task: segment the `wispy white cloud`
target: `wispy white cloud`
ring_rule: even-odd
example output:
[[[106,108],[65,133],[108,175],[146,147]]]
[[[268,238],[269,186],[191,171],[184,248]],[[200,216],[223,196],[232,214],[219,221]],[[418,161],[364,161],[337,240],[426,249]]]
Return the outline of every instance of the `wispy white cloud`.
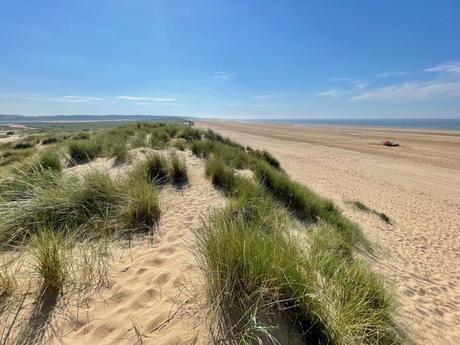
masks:
[[[61,97],[53,98],[53,100],[65,102],[70,103],[91,103],[96,102],[104,100],[103,99],[99,97],[87,96],[65,96]]]
[[[159,106],[179,106],[183,105],[183,103],[167,102],[162,102],[158,103],[152,102],[138,102],[135,104],[143,106],[151,106],[153,105],[158,107]]]
[[[167,98],[155,97],[135,96],[117,96],[116,98],[121,100],[138,101],[147,101],[160,103],[165,102],[172,102],[176,100],[175,98]]]
[[[317,93],[316,96],[321,97],[336,98],[343,94],[344,93],[340,90],[336,88],[333,88],[331,89]]]
[[[249,106],[256,108],[271,108],[274,106],[270,104],[252,104]]]
[[[360,83],[356,83],[355,86],[360,89],[366,88],[368,85],[368,83],[362,82]]]
[[[388,78],[392,77],[401,76],[406,74],[406,72],[380,72],[382,73],[377,73],[375,76],[378,78]]]
[[[368,83],[361,81],[363,80],[354,79],[346,77],[331,77],[327,79],[334,82],[344,83],[347,84],[351,84],[360,89],[367,87]]]
[[[430,68],[423,70],[426,72],[436,72],[448,74],[460,75],[460,61],[453,61],[449,62],[446,62],[440,65]]]
[[[460,97],[460,82],[441,82],[407,82],[379,88],[362,93],[351,98],[352,101],[381,100],[394,101],[408,101],[432,99],[440,97]]]
[[[346,77],[330,77],[327,79],[331,81],[346,82],[353,82],[354,80],[350,78]]]
[[[232,78],[236,75],[232,74],[226,72],[218,71],[216,72],[214,72],[213,77],[215,79],[227,80]]]
[[[271,99],[276,97],[279,95],[275,94],[264,94],[262,95],[257,95],[252,97],[252,99],[257,100]]]

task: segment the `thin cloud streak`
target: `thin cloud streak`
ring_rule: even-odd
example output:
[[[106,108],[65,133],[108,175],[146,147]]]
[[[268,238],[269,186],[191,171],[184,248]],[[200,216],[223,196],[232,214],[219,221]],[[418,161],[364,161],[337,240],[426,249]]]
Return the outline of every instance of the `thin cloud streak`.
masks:
[[[120,100],[139,101],[148,101],[161,103],[162,102],[171,102],[177,100],[174,98],[167,98],[155,97],[135,96],[117,96],[116,98]]]
[[[460,61],[453,61],[449,62],[446,62],[440,65],[430,68],[423,70],[426,72],[436,72],[448,74],[460,75]]]
[[[399,76],[406,75],[406,72],[380,72],[382,73],[377,73],[375,76],[378,78],[387,78]]]
[[[151,106],[157,106],[155,107],[162,106],[181,106],[184,104],[182,103],[178,103],[162,102],[158,103],[152,102],[137,102],[136,105],[146,106],[150,105]]]
[[[407,82],[386,87],[378,88],[350,98],[352,102],[361,101],[381,100],[392,101],[408,101],[425,100],[443,97],[460,97],[460,81],[458,82]]]
[[[257,100],[270,99],[275,97],[277,95],[273,94],[265,94],[267,95],[263,95],[253,96],[252,99]]]
[[[226,72],[218,71],[216,72],[214,72],[213,77],[214,79],[227,80],[232,78],[236,75],[232,74]]]
[[[320,97],[324,97],[335,98],[339,97],[342,93],[339,89],[333,88],[331,89],[317,93],[316,96]]]

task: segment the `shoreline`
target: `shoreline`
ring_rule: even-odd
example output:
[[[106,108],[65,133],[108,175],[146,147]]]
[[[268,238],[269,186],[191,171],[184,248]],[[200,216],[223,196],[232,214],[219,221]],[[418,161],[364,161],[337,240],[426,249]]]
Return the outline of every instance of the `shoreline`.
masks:
[[[452,129],[447,128],[425,127],[412,126],[390,125],[362,124],[354,123],[324,122],[308,122],[308,120],[300,120],[300,122],[278,120],[269,120],[263,119],[261,120],[222,120],[225,122],[235,122],[243,124],[258,124],[286,126],[305,127],[349,127],[365,129],[379,129],[408,131],[427,132],[431,133],[434,132],[444,133],[446,132],[460,135],[460,127]],[[207,119],[202,119],[197,122],[207,122]],[[211,119],[212,122],[220,120],[217,119]]]
[[[456,128],[452,129],[444,128],[418,127],[382,125],[352,124],[338,123],[330,123],[288,122],[280,122],[268,120],[250,120],[216,119],[197,118],[191,120],[198,123],[233,123],[255,125],[291,126],[292,127],[309,127],[328,128],[333,127],[342,128],[354,128],[361,129],[380,130],[410,132],[421,134],[431,134],[435,133],[444,134],[460,135],[460,128]]]

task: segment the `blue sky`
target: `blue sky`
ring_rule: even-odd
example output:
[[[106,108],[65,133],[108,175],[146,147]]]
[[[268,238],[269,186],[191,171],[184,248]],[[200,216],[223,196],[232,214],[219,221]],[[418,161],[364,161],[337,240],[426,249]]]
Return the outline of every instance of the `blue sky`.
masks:
[[[242,1],[148,0],[47,1],[0,0],[0,113],[36,115],[55,114],[151,114],[249,118],[460,118],[460,1],[385,1],[327,1]]]

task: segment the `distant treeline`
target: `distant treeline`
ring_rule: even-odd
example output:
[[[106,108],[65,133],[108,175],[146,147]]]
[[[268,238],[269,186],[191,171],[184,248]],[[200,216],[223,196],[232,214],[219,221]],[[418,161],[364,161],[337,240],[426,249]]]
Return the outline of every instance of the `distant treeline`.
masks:
[[[173,122],[191,122],[184,118],[172,116],[146,115],[55,115],[37,116],[15,115],[0,114],[0,123],[21,122],[73,122],[96,121],[152,121]]]

